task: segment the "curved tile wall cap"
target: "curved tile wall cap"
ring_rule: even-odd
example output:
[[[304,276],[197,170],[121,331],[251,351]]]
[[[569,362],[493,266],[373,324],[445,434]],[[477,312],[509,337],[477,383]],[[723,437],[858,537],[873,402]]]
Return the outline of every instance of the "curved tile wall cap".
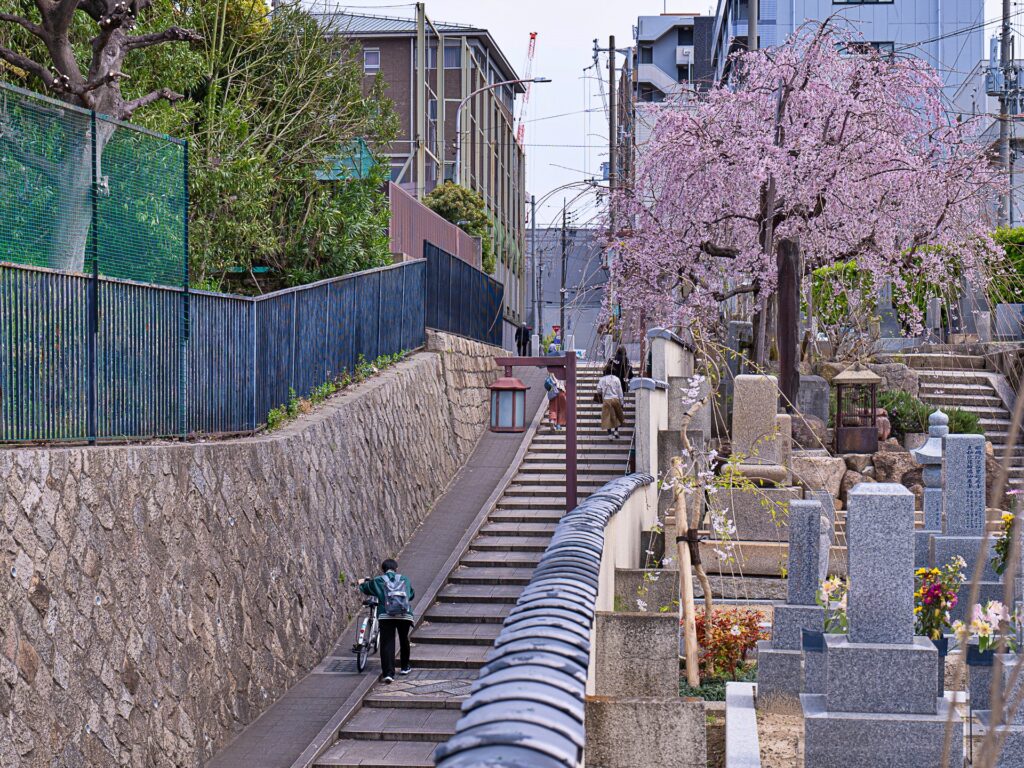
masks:
[[[455,735],[436,750],[435,765],[439,768],[578,768],[586,736],[582,719],[590,646],[590,633],[595,609],[605,527],[635,490],[655,480],[648,474],[635,474],[612,480],[562,518],[530,581],[508,615],[464,706],[464,716],[457,722]],[[631,388],[665,389],[668,385],[649,379],[634,379]]]
[[[652,328],[647,333],[647,338],[650,339],[660,338],[674,341],[688,350],[695,353],[698,350],[692,341],[681,337],[672,332],[667,329],[661,328]]]

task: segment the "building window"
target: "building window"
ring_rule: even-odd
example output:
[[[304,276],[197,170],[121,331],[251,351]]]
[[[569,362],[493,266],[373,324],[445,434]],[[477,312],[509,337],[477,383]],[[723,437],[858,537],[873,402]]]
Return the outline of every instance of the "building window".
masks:
[[[462,49],[461,45],[445,45],[444,50],[444,69],[460,69],[462,62]]]
[[[653,46],[640,46],[640,64],[649,64],[653,63]]]
[[[659,103],[664,101],[664,93],[655,87],[648,85],[641,85],[639,91],[639,99],[641,102],[654,103]]]
[[[694,31],[692,27],[679,27],[677,31],[677,45],[682,46],[689,46],[694,45]]]
[[[379,48],[368,48],[363,50],[363,59],[364,73],[376,73],[380,71],[381,65],[381,53]]]

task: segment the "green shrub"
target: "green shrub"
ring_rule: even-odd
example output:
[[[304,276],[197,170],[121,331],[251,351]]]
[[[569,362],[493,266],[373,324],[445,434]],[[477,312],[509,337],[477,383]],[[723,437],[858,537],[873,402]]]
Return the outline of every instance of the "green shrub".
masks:
[[[883,391],[878,396],[878,406],[886,410],[892,427],[892,436],[902,441],[906,434],[928,432],[928,418],[937,408],[929,405],[903,391]],[[978,415],[956,408],[942,408],[943,412],[949,417],[949,431],[954,434],[984,434]]]
[[[950,433],[957,434],[984,434],[984,430],[980,424],[980,419],[977,414],[965,411],[956,408],[942,409],[949,417],[949,427]]]
[[[906,434],[926,432],[928,427],[928,417],[933,409],[921,401],[904,391],[885,391],[879,394],[877,404],[886,410],[892,427],[892,436],[902,441]]]

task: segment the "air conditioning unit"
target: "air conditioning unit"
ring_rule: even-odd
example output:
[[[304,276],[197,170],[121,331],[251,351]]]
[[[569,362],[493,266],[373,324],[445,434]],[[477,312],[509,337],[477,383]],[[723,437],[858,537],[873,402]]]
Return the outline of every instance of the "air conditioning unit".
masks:
[[[676,62],[677,66],[684,66],[692,64],[694,60],[694,46],[690,45],[691,46],[677,46],[676,51]]]

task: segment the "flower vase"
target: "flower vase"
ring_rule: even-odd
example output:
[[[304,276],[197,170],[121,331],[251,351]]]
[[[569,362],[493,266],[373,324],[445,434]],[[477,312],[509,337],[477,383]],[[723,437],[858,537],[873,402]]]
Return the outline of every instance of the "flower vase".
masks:
[[[801,646],[804,653],[804,680],[803,693],[826,693],[825,641],[823,632],[801,629]]]
[[[966,661],[968,669],[968,687],[971,708],[976,711],[990,709],[990,692],[995,666],[995,650],[991,649],[984,651],[980,650],[977,643],[972,641],[966,646]]]
[[[938,639],[930,639],[938,653],[937,695],[941,698],[944,694],[945,674],[945,666],[946,658],[948,654],[949,638],[944,635]]]

